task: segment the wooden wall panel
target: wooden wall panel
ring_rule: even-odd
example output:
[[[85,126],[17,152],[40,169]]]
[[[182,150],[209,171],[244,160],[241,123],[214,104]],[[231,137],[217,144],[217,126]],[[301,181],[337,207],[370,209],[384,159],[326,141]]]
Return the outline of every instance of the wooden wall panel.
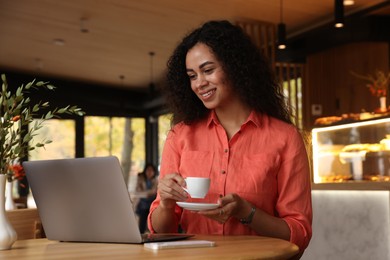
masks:
[[[366,82],[353,76],[349,71],[354,71],[360,74],[373,74],[378,69],[389,72],[389,44],[385,42],[365,42],[363,43],[353,43],[341,46],[308,56],[306,66],[306,83],[304,91],[305,101],[305,128],[312,128],[316,118],[327,116],[339,116],[345,113],[359,113],[363,110],[368,111],[373,111],[379,107],[379,99],[372,96],[366,86]],[[319,116],[313,116],[311,113],[311,105],[318,104],[322,106],[323,113]]]
[[[270,61],[273,67],[275,66],[275,62],[276,40],[276,28],[275,24],[267,22],[261,21],[257,21],[247,20],[245,21],[241,20],[234,23],[239,26],[248,34],[256,45],[264,54]]]

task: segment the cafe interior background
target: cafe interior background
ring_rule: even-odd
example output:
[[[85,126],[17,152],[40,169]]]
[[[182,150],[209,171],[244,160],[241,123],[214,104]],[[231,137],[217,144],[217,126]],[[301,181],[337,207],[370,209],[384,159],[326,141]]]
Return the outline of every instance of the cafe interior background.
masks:
[[[160,89],[165,83],[164,74],[167,59],[182,36],[205,21],[212,19],[227,19],[243,27],[270,60],[283,86],[287,102],[293,107],[295,124],[308,136],[307,146],[312,167],[313,195],[313,238],[303,258],[336,259],[341,256],[365,259],[367,253],[370,259],[390,259],[390,201],[390,135],[389,100],[382,101],[385,94],[371,91],[369,74],[377,81],[379,73],[389,74],[390,0],[376,0],[335,1],[331,0],[201,0],[197,1],[169,0],[115,0],[111,1],[97,0],[22,0],[14,1],[0,0],[0,72],[6,74],[9,84],[14,87],[35,79],[49,81],[57,87],[55,91],[31,96],[33,100],[48,99],[53,107],[74,104],[86,111],[85,117],[66,117],[49,121],[40,135],[54,141],[45,148],[29,155],[29,160],[115,155],[120,159],[130,191],[134,191],[135,179],[147,161],[159,165],[161,151],[169,125],[169,118]],[[15,184],[14,199],[25,193]],[[342,27],[335,27],[336,22],[344,23]],[[284,42],[285,49],[278,48]]]

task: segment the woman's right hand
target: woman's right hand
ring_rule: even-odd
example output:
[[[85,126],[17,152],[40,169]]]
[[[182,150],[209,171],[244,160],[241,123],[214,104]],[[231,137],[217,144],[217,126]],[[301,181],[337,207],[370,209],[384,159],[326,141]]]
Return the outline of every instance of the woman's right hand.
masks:
[[[186,191],[181,187],[185,185],[185,181],[183,177],[177,173],[172,173],[164,176],[164,177],[159,180],[158,187],[158,192],[160,196],[160,206],[164,207],[165,208],[173,208],[175,205],[176,201],[183,201],[187,199],[188,195]]]

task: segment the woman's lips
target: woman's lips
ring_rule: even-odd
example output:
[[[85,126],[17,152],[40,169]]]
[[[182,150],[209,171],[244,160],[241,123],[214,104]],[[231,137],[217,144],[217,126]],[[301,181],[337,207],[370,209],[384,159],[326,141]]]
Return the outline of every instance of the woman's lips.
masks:
[[[216,89],[213,89],[206,92],[202,93],[200,93],[200,94],[203,100],[207,100],[208,99],[215,93]]]

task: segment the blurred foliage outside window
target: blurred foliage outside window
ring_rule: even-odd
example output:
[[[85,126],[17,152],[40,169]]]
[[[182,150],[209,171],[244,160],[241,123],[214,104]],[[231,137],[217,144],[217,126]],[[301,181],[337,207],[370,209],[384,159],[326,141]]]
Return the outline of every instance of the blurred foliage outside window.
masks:
[[[158,160],[160,164],[161,160],[161,156],[165,142],[166,138],[171,127],[171,114],[165,114],[158,117],[158,130],[159,128],[158,135],[158,142],[159,156]]]
[[[112,117],[113,118],[105,117],[85,117],[85,157],[106,156],[112,155],[117,157],[122,162],[122,151],[124,140],[125,130],[125,122],[126,118]],[[132,169],[131,174],[136,174],[140,171],[142,171],[145,159],[145,119],[141,118],[131,118],[131,131],[133,136],[132,163]]]
[[[35,149],[29,153],[29,160],[57,159],[71,158],[75,158],[75,124],[74,120],[51,119],[44,122],[42,128],[36,132],[37,136],[34,139],[40,142],[43,140],[52,140],[52,143],[48,144],[42,149]],[[35,123],[35,121],[39,121],[38,119],[33,121],[30,125]]]
[[[85,119],[85,134],[84,138],[85,144],[85,157],[105,156],[112,155],[117,157],[122,162],[122,154],[125,132],[125,124],[126,118],[112,117],[87,117]],[[46,145],[44,149],[35,150],[30,153],[29,160],[56,159],[75,158],[75,122],[71,120],[52,119],[45,122],[44,127],[37,132],[37,140],[46,139],[52,140],[52,143]],[[131,168],[129,175],[136,176],[143,168],[145,161],[145,120],[142,118],[131,118],[131,124],[132,146],[131,153]]]
[[[108,117],[86,116],[85,119],[84,139],[85,143],[85,157],[106,156],[110,155],[117,156],[121,163],[123,161],[123,157],[126,118],[116,117]],[[44,149],[37,149],[32,151],[29,156],[29,160],[58,159],[75,158],[75,123],[73,120],[57,119],[52,119],[44,122],[44,126],[37,133],[36,140],[52,140],[52,143],[46,145]],[[145,118],[131,118],[131,132],[129,133],[132,137],[132,141],[130,150],[131,158],[131,167],[128,177],[128,182],[129,190],[132,191],[135,187],[137,174],[143,170],[146,156],[145,149]],[[165,114],[158,117],[158,146],[159,164],[161,160],[161,155],[166,137],[170,129],[171,114]]]
[[[292,118],[291,118],[293,122],[298,128],[302,129],[303,127],[303,111],[302,113],[303,108],[302,91],[302,80],[301,76],[296,78],[292,79],[289,81],[283,81],[283,92],[286,98],[286,100],[287,104],[291,106],[292,112]]]

